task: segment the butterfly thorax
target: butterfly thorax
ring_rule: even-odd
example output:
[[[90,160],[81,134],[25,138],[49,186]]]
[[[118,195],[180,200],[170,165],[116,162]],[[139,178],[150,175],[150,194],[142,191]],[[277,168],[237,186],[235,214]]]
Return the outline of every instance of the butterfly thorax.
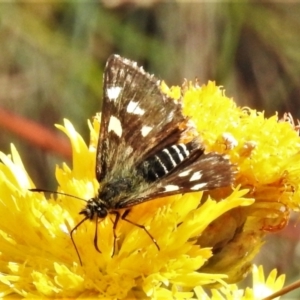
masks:
[[[115,209],[117,204],[119,200],[125,197],[129,194],[133,192],[135,188],[140,182],[141,178],[140,178],[134,174],[129,175],[128,173],[128,175],[124,175],[121,177],[117,177],[102,185],[99,190],[99,194],[98,195],[100,199],[108,205],[110,209]]]

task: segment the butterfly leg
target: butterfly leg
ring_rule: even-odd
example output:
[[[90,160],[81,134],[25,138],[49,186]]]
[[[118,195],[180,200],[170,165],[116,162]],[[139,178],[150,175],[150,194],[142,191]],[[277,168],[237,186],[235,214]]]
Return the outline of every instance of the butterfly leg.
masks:
[[[101,253],[101,252],[98,246],[98,216],[96,213],[96,225],[94,239],[94,246],[96,250],[100,253]]]
[[[116,246],[117,240],[116,231],[117,225],[119,221],[120,217],[120,213],[118,211],[114,211],[110,213],[117,215],[116,216],[116,217],[113,224],[113,237],[114,235],[113,250],[111,258],[112,257],[113,257],[115,253]]]
[[[146,228],[145,226],[138,224],[126,218],[130,212],[130,210],[127,210],[122,214],[121,219],[125,221],[126,221],[131,224],[140,228],[144,230],[153,242],[157,248],[159,251],[160,249],[160,248],[156,240],[155,239]]]
[[[76,251],[80,264],[82,267],[82,262],[78,249],[74,240],[73,236],[74,230],[75,232],[77,228],[89,218],[87,217],[86,217],[80,221],[70,232],[70,234],[71,240]]]

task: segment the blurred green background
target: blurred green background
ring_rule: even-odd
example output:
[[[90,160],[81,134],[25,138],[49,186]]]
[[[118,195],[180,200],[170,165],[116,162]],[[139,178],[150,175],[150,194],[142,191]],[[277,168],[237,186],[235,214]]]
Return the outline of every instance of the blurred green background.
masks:
[[[0,3],[0,109],[35,122],[63,137],[54,127],[55,123],[62,124],[63,118],[69,119],[88,142],[89,137],[87,120],[101,110],[102,78],[105,62],[110,54],[115,53],[137,61],[148,71],[165,80],[168,85],[180,85],[185,77],[192,81],[196,76],[201,84],[211,80],[225,87],[227,96],[232,97],[239,105],[264,110],[267,117],[277,112],[280,117],[286,112],[291,112],[295,119],[300,118],[299,104],[300,92],[300,3],[269,1],[237,1],[233,2],[213,1],[173,1],[166,2],[157,0],[129,1],[123,0],[87,1],[72,1],[66,2],[49,0],[36,2],[26,1]],[[54,165],[66,161],[70,165],[71,159],[53,150],[47,151],[11,130],[9,126],[0,124],[0,150],[9,153],[10,142],[16,145],[30,175],[38,187],[55,189]],[[288,272],[289,282],[299,278],[299,230],[290,226],[265,248],[260,257],[268,271],[277,266],[280,272]]]

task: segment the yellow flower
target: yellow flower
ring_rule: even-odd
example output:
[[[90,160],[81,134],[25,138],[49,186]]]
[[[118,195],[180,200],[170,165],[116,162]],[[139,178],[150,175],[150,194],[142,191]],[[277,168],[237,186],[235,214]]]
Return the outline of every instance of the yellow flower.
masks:
[[[85,201],[96,195],[99,185],[95,177],[96,146],[99,129],[99,116],[90,124],[91,142],[88,147],[69,121],[65,120],[64,126],[57,126],[70,137],[73,151],[72,169],[65,164],[55,170],[59,191],[85,200],[80,200],[64,195],[46,195],[27,190],[35,187],[25,170],[16,149],[12,146],[11,156],[0,154],[0,251],[1,258],[0,296],[92,298],[99,297],[103,299],[146,298],[160,299],[171,298],[192,298],[209,299],[203,287],[212,291],[212,299],[218,299],[217,294],[234,295],[235,285],[227,284],[237,282],[250,271],[252,259],[259,250],[265,232],[278,230],[284,226],[288,218],[288,208],[299,209],[298,161],[299,136],[288,122],[278,122],[277,116],[267,119],[261,113],[236,107],[235,103],[224,95],[224,91],[211,82],[206,86],[201,87],[187,83],[183,89],[162,87],[167,92],[178,98],[182,91],[184,95],[184,113],[193,119],[207,150],[227,154],[238,169],[235,186],[204,193],[200,192],[157,199],[134,206],[128,217],[132,222],[145,226],[160,247],[159,251],[144,230],[123,220],[119,221],[116,229],[117,249],[113,258],[113,215],[98,223],[88,220],[78,227],[73,237],[83,264],[81,267],[69,233],[84,217],[78,213],[85,207]],[[253,288],[239,293],[241,299],[255,299],[256,282]],[[100,253],[96,251],[93,243],[96,227]],[[243,298],[244,293],[249,294],[253,298]],[[277,286],[271,291],[281,288]]]
[[[265,118],[263,113],[247,108],[240,108],[230,99],[225,96],[224,91],[210,81],[207,86],[200,87],[196,84],[188,83],[183,87],[184,93],[185,114],[191,116],[195,122],[208,151],[217,151],[229,155],[232,162],[239,166],[235,184],[249,189],[247,197],[255,199],[254,203],[247,207],[234,209],[223,215],[212,223],[201,235],[197,242],[202,246],[212,246],[215,254],[201,271],[228,274],[227,282],[233,283],[242,279],[251,268],[251,261],[259,250],[266,233],[281,230],[287,223],[290,209],[299,210],[299,202],[300,143],[300,138],[290,119],[280,121],[276,115],[270,118]],[[178,93],[178,88],[164,88],[169,94]],[[215,196],[213,192],[209,193]]]
[[[233,300],[237,299],[241,300],[258,299],[262,299],[267,296],[272,294],[277,291],[281,289],[284,283],[285,278],[284,274],[277,277],[277,272],[274,268],[269,275],[266,280],[264,275],[262,266],[257,267],[255,264],[253,267],[252,279],[253,277],[253,289],[247,288],[244,290],[238,288],[236,284],[230,284],[218,289],[211,289],[211,297],[208,296],[205,291],[202,287],[195,287],[195,293],[198,299],[204,300],[208,299],[213,300]]]

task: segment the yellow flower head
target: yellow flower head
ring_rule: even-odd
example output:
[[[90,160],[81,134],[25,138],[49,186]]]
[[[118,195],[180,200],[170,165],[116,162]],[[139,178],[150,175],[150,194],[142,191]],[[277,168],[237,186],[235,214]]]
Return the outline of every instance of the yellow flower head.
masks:
[[[99,116],[89,123],[92,141],[88,147],[69,121],[65,120],[63,126],[57,126],[69,136],[73,151],[73,164],[71,168],[64,164],[56,169],[59,192],[72,195],[82,200],[63,195],[46,195],[27,190],[35,187],[25,170],[16,149],[12,146],[11,156],[0,154],[0,249],[1,261],[0,296],[43,297],[99,297],[105,299],[144,298],[164,299],[169,298],[192,298],[209,299],[203,288],[211,289],[213,300],[221,293],[225,299],[231,299],[236,286],[228,284],[239,281],[250,270],[251,262],[261,245],[264,233],[282,228],[288,219],[288,208],[299,209],[299,185],[296,179],[300,168],[296,168],[300,142],[296,132],[288,122],[279,122],[277,116],[267,119],[261,113],[248,109],[237,108],[233,101],[225,96],[223,90],[210,81],[206,87],[188,83],[181,89],[162,87],[164,91],[176,98],[183,93],[184,113],[192,118],[208,152],[213,151],[228,155],[237,169],[235,186],[208,192],[198,192],[152,200],[132,207],[128,220],[144,227],[158,243],[160,251],[143,229],[123,220],[118,221],[116,232],[117,242],[114,256],[113,215],[107,217],[96,224],[94,220],[87,220],[72,234],[82,262],[81,267],[69,233],[84,217],[78,213],[85,207],[85,201],[96,195],[99,185],[95,177],[96,146],[99,129]],[[97,252],[93,243],[96,227],[98,245],[101,253]],[[255,300],[255,291],[245,291]],[[281,288],[277,285],[270,290],[274,291]]]

